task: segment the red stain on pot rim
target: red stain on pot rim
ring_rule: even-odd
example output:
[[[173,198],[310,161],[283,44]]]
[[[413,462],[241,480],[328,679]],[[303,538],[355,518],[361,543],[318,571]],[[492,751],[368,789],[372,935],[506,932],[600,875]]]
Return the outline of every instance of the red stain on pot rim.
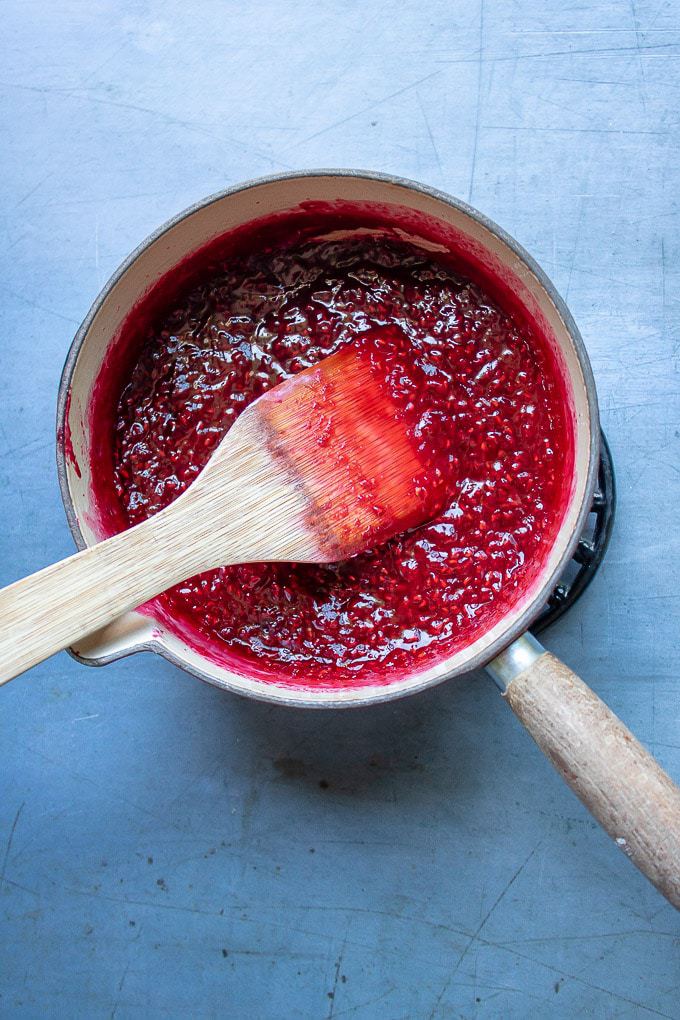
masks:
[[[79,479],[82,478],[82,472],[76,456],[72,440],[72,435],[70,423],[70,413],[72,396],[69,391],[66,396],[63,418],[63,423],[57,428],[57,443],[64,457],[65,462],[71,464],[75,473]]]

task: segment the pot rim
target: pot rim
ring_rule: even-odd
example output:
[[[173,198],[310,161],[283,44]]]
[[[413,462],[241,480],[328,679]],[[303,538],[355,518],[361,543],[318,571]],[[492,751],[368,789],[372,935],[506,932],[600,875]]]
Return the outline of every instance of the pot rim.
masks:
[[[582,336],[565,302],[541,266],[516,240],[494,221],[466,202],[440,190],[404,177],[372,170],[348,168],[320,168],[281,172],[250,179],[221,190],[194,203],[166,221],[143,240],[123,261],[100,290],[72,341],[66,357],[59,384],[56,412],[57,443],[56,448],[57,475],[68,524],[78,549],[86,548],[69,488],[65,443],[58,441],[65,429],[72,379],[78,357],[93,321],[114,287],[144,251],[183,220],[219,201],[255,187],[296,179],[331,177],[346,177],[376,181],[426,195],[462,213],[496,236],[524,263],[541,286],[563,323],[576,352],[586,391],[590,434],[589,456],[583,498],[572,533],[558,562],[537,588],[534,596],[521,615],[487,647],[466,662],[463,669],[455,668],[436,673],[437,664],[423,671],[422,680],[406,687],[391,683],[354,688],[352,700],[340,699],[334,690],[285,687],[274,683],[261,683],[256,690],[247,689],[235,681],[219,679],[188,663],[154,636],[125,647],[122,651],[97,658],[86,658],[69,649],[73,657],[86,664],[103,665],[142,651],[153,651],[175,665],[213,686],[264,702],[299,708],[351,708],[383,703],[414,694],[485,665],[528,630],[574,552],[588,517],[597,478],[600,436],[597,394],[591,365]]]

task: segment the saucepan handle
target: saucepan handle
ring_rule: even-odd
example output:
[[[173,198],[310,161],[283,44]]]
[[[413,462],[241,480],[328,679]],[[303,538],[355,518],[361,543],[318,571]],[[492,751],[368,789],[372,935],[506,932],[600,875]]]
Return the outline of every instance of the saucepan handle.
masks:
[[[610,709],[568,667],[547,651],[531,636],[526,634],[490,663],[487,667],[513,711],[538,745],[583,803],[636,866],[676,908],[680,910],[680,789]]]

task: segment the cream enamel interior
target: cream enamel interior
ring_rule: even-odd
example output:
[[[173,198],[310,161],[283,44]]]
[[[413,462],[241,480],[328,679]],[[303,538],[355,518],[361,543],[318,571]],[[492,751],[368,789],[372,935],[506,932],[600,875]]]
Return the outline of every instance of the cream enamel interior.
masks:
[[[404,207],[452,226],[490,269],[512,283],[513,289],[532,314],[542,321],[558,351],[571,387],[575,428],[575,476],[572,494],[562,526],[541,575],[512,610],[476,642],[426,670],[401,677],[393,683],[342,690],[319,690],[279,685],[223,668],[196,651],[163,624],[139,613],[129,613],[73,650],[85,662],[100,665],[140,649],[152,649],[211,683],[257,698],[294,705],[339,706],[381,701],[413,692],[487,661],[523,630],[540,608],[572,550],[585,517],[594,484],[598,431],[593,423],[595,400],[586,354],[570,317],[538,269],[512,241],[463,204],[409,182],[349,172],[328,173],[288,175],[256,182],[213,198],[177,218],[137,250],[107,286],[80,330],[64,373],[60,398],[60,425],[68,414],[67,428],[80,476],[71,458],[61,455],[61,481],[71,526],[79,545],[90,545],[101,538],[90,486],[88,405],[108,348],[131,308],[169,270],[212,239],[254,219],[296,207],[304,202],[341,200]]]

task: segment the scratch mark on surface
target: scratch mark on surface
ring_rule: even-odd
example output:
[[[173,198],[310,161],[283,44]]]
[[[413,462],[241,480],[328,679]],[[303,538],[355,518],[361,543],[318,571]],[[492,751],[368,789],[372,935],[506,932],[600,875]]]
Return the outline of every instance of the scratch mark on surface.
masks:
[[[642,135],[665,136],[665,132],[641,129],[612,129],[545,126],[499,125],[484,125],[485,130],[507,130],[515,132],[519,131],[537,133],[569,133],[607,135]]]
[[[580,198],[580,206],[574,241],[571,261],[565,294],[565,302],[568,302],[575,264],[577,259],[580,236],[584,218],[585,206],[585,198]]]
[[[404,842],[384,840],[360,839],[315,839],[315,844],[317,847],[324,846],[348,846],[371,847],[382,847],[397,850],[405,849],[412,850],[413,844],[409,842]]]
[[[624,28],[608,28],[604,29],[592,29],[570,30],[553,29],[547,30],[528,30],[524,29],[520,32],[508,32],[509,37],[517,36],[521,37],[528,36],[541,36],[598,35],[631,34],[634,29]],[[673,34],[675,30],[669,29],[656,29],[646,28],[646,32],[652,31],[662,34]]]
[[[100,224],[98,214],[95,220],[95,267],[98,287],[101,289],[103,283],[100,266],[100,251],[99,228]]]
[[[162,125],[182,127],[208,137],[217,142],[234,146],[267,162],[285,169],[293,169],[289,165],[233,137],[221,135],[210,127],[174,117],[164,111],[129,103],[122,102],[91,94],[88,89],[74,88],[57,88],[19,85],[10,82],[0,81],[0,87],[47,94],[57,97],[142,113],[157,119]]]
[[[642,49],[635,0],[630,0],[631,13],[633,22],[636,42],[637,55],[637,61],[640,79],[640,94],[645,115],[647,114],[646,80],[644,66],[641,51]]]
[[[408,91],[417,87],[427,81],[440,74],[440,71],[435,71],[397,90],[338,121],[302,139],[298,144],[304,144],[364,114],[389,101],[398,97]]]
[[[600,84],[615,85],[627,87],[635,87],[635,82],[613,79],[572,78],[568,77],[553,77],[553,81],[567,82],[579,84],[596,85]]]
[[[250,153],[267,162],[285,169],[292,169],[289,164],[284,163],[236,138],[219,134],[209,126],[205,126],[189,121],[173,117],[163,111],[122,102],[91,95],[81,96],[74,94],[73,98],[102,105],[131,110],[149,115],[168,125],[176,125],[198,133],[222,144],[232,145],[247,153]]]
[[[479,136],[479,127],[481,104],[481,96],[482,74],[484,59],[484,0],[480,0],[480,10],[479,19],[480,23],[479,34],[478,70],[477,85],[476,108],[473,141],[473,146],[467,199],[469,203],[472,201]]]
[[[631,936],[642,936],[665,937],[677,939],[677,933],[646,929],[633,929],[629,930],[590,934],[581,936],[565,936],[559,935],[498,941],[494,944],[501,949],[509,946],[535,943],[539,944],[555,942],[587,942],[593,940],[597,941],[611,938],[616,939]]]
[[[665,338],[666,333],[667,319],[666,313],[667,311],[666,286],[666,260],[665,239],[662,234],[661,241],[661,277],[662,327],[662,334]],[[677,343],[674,347],[673,353],[675,354],[677,350]]]
[[[126,38],[122,44],[114,49],[114,51],[85,76],[79,87],[83,87],[97,75],[102,69],[119,55],[122,51],[128,47],[130,43],[130,39]]]
[[[132,808],[141,813],[164,823],[178,831],[178,826],[162,815],[155,812],[118,793],[115,799],[120,803]],[[63,770],[63,762],[55,760],[34,746],[17,742],[18,746],[53,766]],[[89,776],[71,769],[64,769],[64,775],[81,783],[86,783],[98,791],[102,792],[102,786]]]
[[[5,877],[1,880],[7,885],[20,890],[34,896],[38,899],[41,899],[41,893],[37,890],[33,889],[11,879]]]
[[[177,187],[147,191],[140,191],[106,195],[106,203],[118,202],[168,196],[173,196],[177,194]],[[95,196],[79,195],[77,196],[70,195],[57,201],[48,200],[44,204],[44,208],[56,208],[60,209],[92,205],[101,205],[101,196]],[[81,261],[85,260],[87,256],[82,257]]]
[[[120,997],[130,966],[130,961],[128,961],[125,966],[118,985],[117,993],[117,997],[110,1014],[110,1020],[114,1020],[118,1007],[120,1004]]]
[[[649,53],[653,51],[672,48],[677,50],[679,43],[658,44],[640,47],[634,46],[606,48],[572,49],[560,51],[549,51],[534,53],[503,55],[489,55],[486,59],[493,62],[519,62],[525,60],[550,58],[560,56],[571,56],[592,55],[598,57],[623,53],[631,53],[644,52],[650,56],[656,55],[661,56],[676,56],[678,52],[670,53]],[[475,63],[479,60],[478,54],[473,56],[446,60],[439,60],[435,63],[453,65]]]
[[[73,895],[78,895],[105,901],[133,906],[149,908],[153,910],[163,910],[180,913],[186,913],[210,917],[217,917],[221,916],[218,911],[180,905],[163,903],[149,900],[124,897],[115,897],[85,889],[63,886],[63,890]]]
[[[16,812],[10,831],[7,842],[1,871],[0,872],[0,882],[4,882],[5,878],[6,870],[14,836],[20,816],[25,805],[25,801],[23,801]]]
[[[440,174],[442,173],[442,165],[440,157],[426,112],[419,92],[416,92],[416,96],[421,112],[422,116],[428,135],[430,142]]]
[[[227,911],[241,914],[241,919],[251,923],[306,936],[316,941],[321,940],[331,943],[337,943],[340,936],[322,931],[291,925],[290,918],[271,920],[266,920],[260,915],[256,923],[243,916],[244,903],[229,904],[218,911],[123,896],[113,896],[100,892],[95,893],[90,889],[62,886],[62,890],[70,894],[128,906],[147,908],[153,911],[162,910],[178,913],[187,913],[214,918],[223,918]],[[302,903],[296,908],[299,913],[314,912],[329,910],[339,913],[358,913],[391,918],[412,924],[421,925],[433,931],[444,932],[462,936],[469,939],[472,934],[468,931],[462,931],[447,925],[411,915],[401,915],[385,911],[371,910],[366,908],[334,907],[325,908],[319,905]],[[352,939],[346,936],[344,940],[345,945],[358,949],[372,951],[375,947],[373,943]],[[383,948],[383,953],[399,957],[402,952],[398,949],[391,951]],[[418,955],[415,949],[411,954],[413,959],[427,961]],[[39,897],[39,892],[32,890],[25,890]],[[9,884],[17,884],[6,879]],[[337,1020],[337,1013],[332,1020]]]
[[[336,997],[340,974],[340,969],[342,964],[343,958],[347,943],[347,936],[345,936],[336,961],[334,975],[333,987],[329,996],[330,1002],[327,1020],[332,1020],[335,1011]]]
[[[33,187],[16,203],[14,209],[19,208],[23,204],[34,194],[53,176],[53,172],[50,172]]]
[[[246,957],[269,960],[276,959],[284,959],[292,961],[320,961],[328,957],[320,952],[299,952],[277,949],[279,950],[261,950],[233,948],[231,946],[227,952],[229,957]]]
[[[575,981],[584,986],[601,992],[615,999],[632,1004],[649,1013],[670,1020],[675,1020],[671,1016],[617,993],[610,989],[590,983],[581,977],[564,971],[507,945],[497,943],[478,935],[474,936],[481,945],[498,950],[527,961],[550,972]],[[212,917],[222,917],[222,912],[197,909],[123,897],[115,897],[99,894],[96,899],[119,903],[123,903],[144,907],[197,914]],[[434,929],[458,933],[458,929],[426,919],[411,916],[407,917],[382,911],[372,911],[365,908],[355,908],[333,907],[336,912],[363,913],[389,916],[399,920],[412,921]],[[293,931],[316,940],[321,939],[329,942],[337,941],[337,937],[326,932],[316,931],[290,926],[289,920],[265,921],[260,917],[257,922],[279,929],[284,928],[289,932]],[[513,877],[492,907],[481,925],[485,924],[523,868],[527,866],[528,859]],[[367,950],[375,950],[375,945],[345,938],[345,944]],[[91,891],[62,887],[67,892],[90,897],[94,895]],[[314,904],[302,904],[297,908],[301,911],[325,909]],[[355,1007],[335,1013],[333,1020],[355,1011]],[[234,904],[229,907],[230,911],[243,911],[243,904]],[[401,950],[396,950],[393,955],[401,958]],[[394,989],[389,989],[377,1002]],[[26,890],[38,896],[40,894],[33,890]],[[9,884],[18,885],[11,880],[6,879]],[[468,931],[467,938],[471,937]]]
[[[22,302],[31,308],[48,314],[67,322],[72,325],[78,325],[77,321],[50,308],[46,307],[31,299],[15,291],[3,284],[2,289],[16,299]]]
[[[486,914],[464,948],[455,966],[447,978],[433,1006],[428,1020],[434,1020],[436,1012],[444,996],[448,990],[469,951],[478,939],[481,932],[511,887],[525,869],[544,840],[540,840],[534,847],[524,861],[511,877]]]
[[[24,240],[30,236],[28,232],[25,232],[17,237],[8,245],[6,249],[6,253],[13,249]]]
[[[13,458],[20,454],[34,453],[53,445],[51,441],[47,442],[43,437],[34,437],[17,446],[9,448],[3,451],[2,456],[8,458]]]
[[[471,931],[408,914],[403,914],[398,912],[378,910],[362,907],[339,906],[323,904],[305,904],[301,909],[324,913],[326,912],[369,915],[376,917],[384,917],[411,924],[421,924],[433,930],[439,930],[466,938],[471,938]]]
[[[68,93],[73,91],[73,87],[63,87],[63,88],[51,86],[27,85],[14,82],[0,81],[0,87],[6,88],[12,90],[25,91],[43,94],[59,94]]]
[[[674,1017],[614,991],[608,988],[592,983],[577,975],[569,973],[543,961],[504,946],[496,946],[499,948],[560,976],[577,982],[590,989],[601,992],[613,998],[633,1005],[654,1015],[662,1017],[666,1020],[674,1020]]]

